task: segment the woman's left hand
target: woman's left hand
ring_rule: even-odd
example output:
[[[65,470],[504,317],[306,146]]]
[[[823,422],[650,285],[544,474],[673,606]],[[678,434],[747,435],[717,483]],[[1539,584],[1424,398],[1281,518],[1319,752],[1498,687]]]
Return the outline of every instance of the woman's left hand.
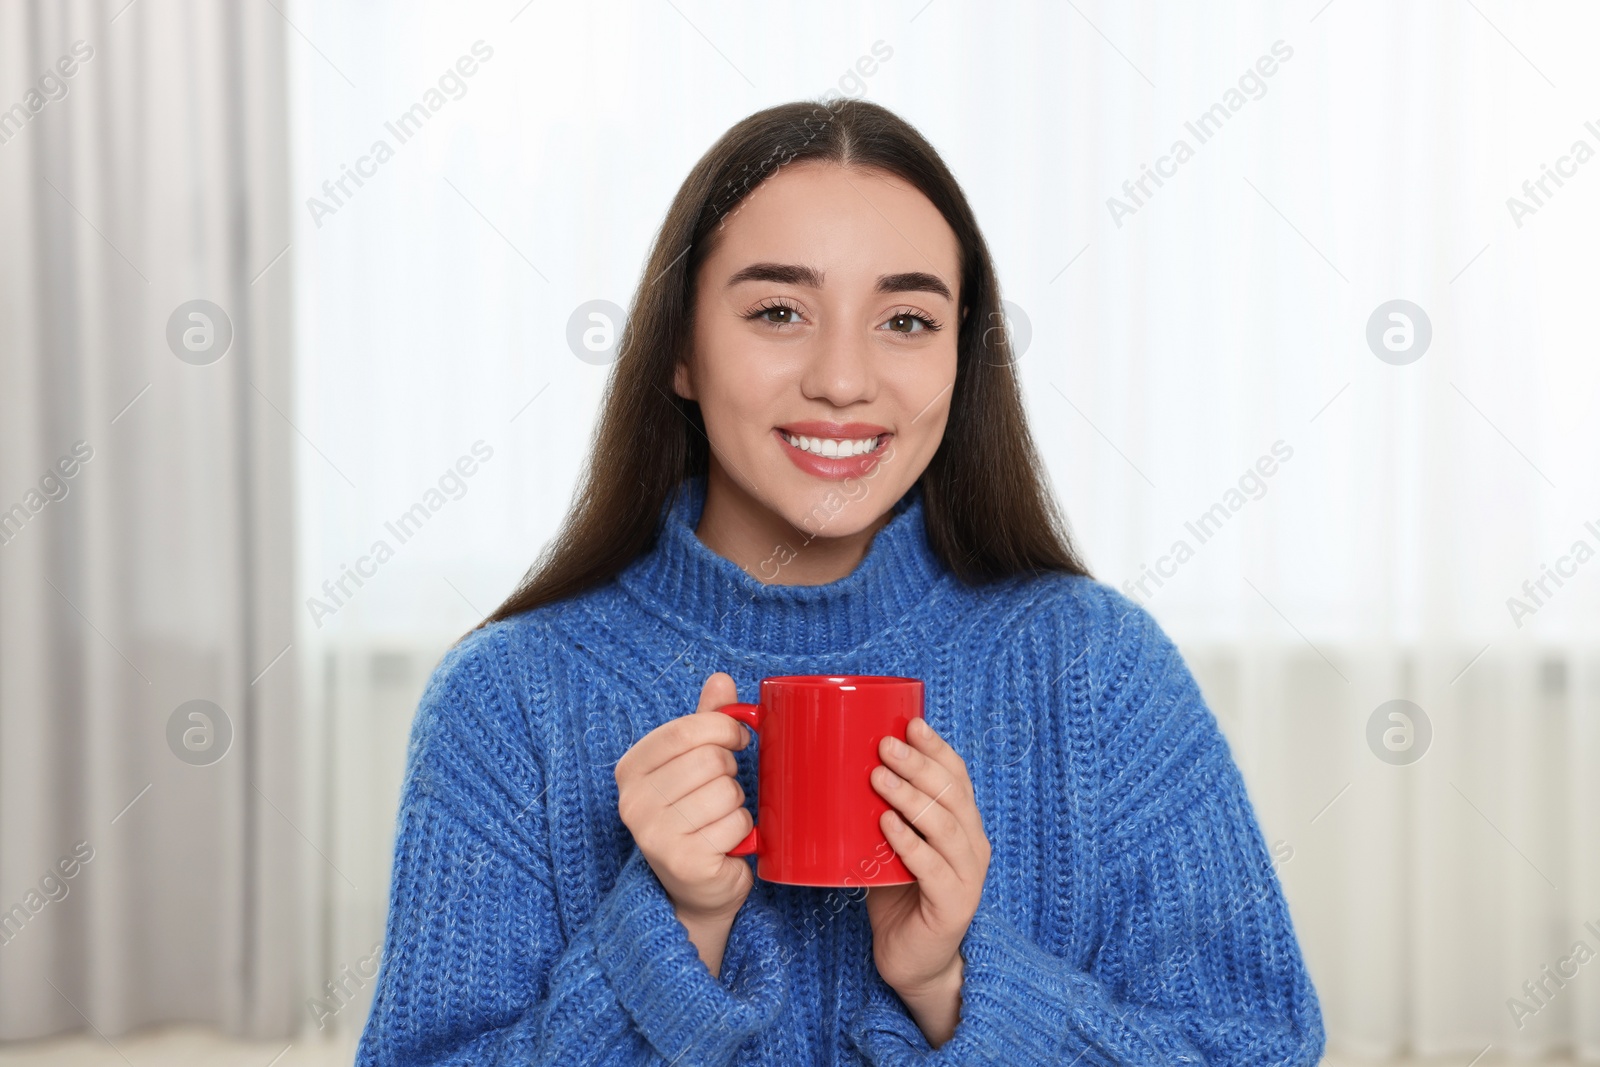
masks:
[[[878,748],[884,765],[872,771],[873,788],[892,806],[879,820],[888,842],[917,881],[913,884],[869,887],[866,904],[873,933],[875,965],[885,982],[918,1014],[944,1015],[953,995],[957,1008],[964,965],[958,949],[977,910],[991,855],[967,767],[957,752],[920,717],[911,721],[907,733],[910,745],[886,736]],[[937,1026],[942,1031],[954,1030],[954,1017]]]

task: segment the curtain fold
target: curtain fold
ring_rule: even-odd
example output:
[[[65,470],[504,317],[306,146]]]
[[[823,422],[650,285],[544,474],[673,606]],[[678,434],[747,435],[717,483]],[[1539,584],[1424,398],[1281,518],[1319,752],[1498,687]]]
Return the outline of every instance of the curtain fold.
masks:
[[[111,1037],[149,1023],[199,1022],[242,1036],[280,1036],[300,1025],[301,871],[317,857],[300,800],[296,763],[298,684],[292,642],[294,383],[290,360],[285,23],[270,5],[196,2],[30,2],[0,8],[0,299],[0,1040],[91,1028]]]
[[[1595,960],[1567,964],[1567,981],[1549,981],[1541,970],[1571,956],[1576,940],[1600,948],[1600,850],[1593,847],[1600,814],[1600,782],[1593,770],[1600,743],[1600,656],[1577,645],[1484,653],[1453,686],[1450,682],[1479,649],[1437,641],[1412,649],[1322,644],[1322,650],[1350,682],[1306,648],[1266,640],[1245,651],[1231,644],[1197,643],[1183,648],[1235,751],[1269,841],[1293,852],[1279,869],[1322,1004],[1334,1052],[1367,1057],[1477,1055],[1600,1059],[1600,982],[1592,982]],[[1397,696],[1423,707],[1433,734],[1422,757],[1411,763],[1386,764],[1368,747],[1366,719],[1378,705]],[[1546,981],[1536,1000],[1522,987]]]

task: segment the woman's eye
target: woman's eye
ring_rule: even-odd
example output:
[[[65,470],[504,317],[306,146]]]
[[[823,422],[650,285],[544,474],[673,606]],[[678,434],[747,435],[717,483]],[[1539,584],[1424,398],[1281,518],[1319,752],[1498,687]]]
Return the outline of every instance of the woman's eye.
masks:
[[[798,309],[785,305],[774,305],[760,308],[747,317],[776,325],[795,324],[798,314]]]
[[[890,331],[909,335],[939,331],[941,325],[923,315],[912,312],[903,312],[892,315],[886,322]],[[746,315],[748,319],[775,325],[796,325],[805,320],[798,308],[782,304],[775,304],[758,308]]]
[[[939,325],[920,315],[908,312],[894,314],[888,321],[891,332],[900,332],[910,334],[921,332],[931,332],[940,329]],[[914,328],[916,324],[920,324],[920,328]]]

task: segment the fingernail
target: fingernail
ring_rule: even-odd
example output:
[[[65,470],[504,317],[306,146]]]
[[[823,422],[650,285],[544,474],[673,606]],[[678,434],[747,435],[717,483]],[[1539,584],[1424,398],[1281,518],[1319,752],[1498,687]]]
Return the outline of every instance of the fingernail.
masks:
[[[885,788],[892,789],[898,788],[902,780],[891,771],[886,768],[882,768],[880,772],[880,778]]]
[[[908,755],[910,751],[908,746],[903,742],[897,738],[890,738],[890,749],[892,754],[898,757],[904,757]]]
[[[914,736],[924,737],[930,732],[930,728],[925,720],[920,718],[916,718],[911,720],[909,728],[913,733]]]

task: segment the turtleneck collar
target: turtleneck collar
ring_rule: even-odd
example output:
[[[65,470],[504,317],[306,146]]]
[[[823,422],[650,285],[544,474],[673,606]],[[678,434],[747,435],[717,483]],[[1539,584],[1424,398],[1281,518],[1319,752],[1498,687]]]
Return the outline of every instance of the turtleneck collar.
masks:
[[[920,604],[946,570],[926,540],[921,485],[915,485],[891,507],[892,517],[874,536],[863,559],[850,574],[826,584],[806,586],[763,582],[705,545],[695,533],[704,505],[706,482],[704,475],[686,478],[675,497],[662,508],[660,534],[654,548],[634,560],[617,578],[623,588],[656,616],[704,633],[734,648],[769,654],[813,655],[851,651],[894,625]]]

